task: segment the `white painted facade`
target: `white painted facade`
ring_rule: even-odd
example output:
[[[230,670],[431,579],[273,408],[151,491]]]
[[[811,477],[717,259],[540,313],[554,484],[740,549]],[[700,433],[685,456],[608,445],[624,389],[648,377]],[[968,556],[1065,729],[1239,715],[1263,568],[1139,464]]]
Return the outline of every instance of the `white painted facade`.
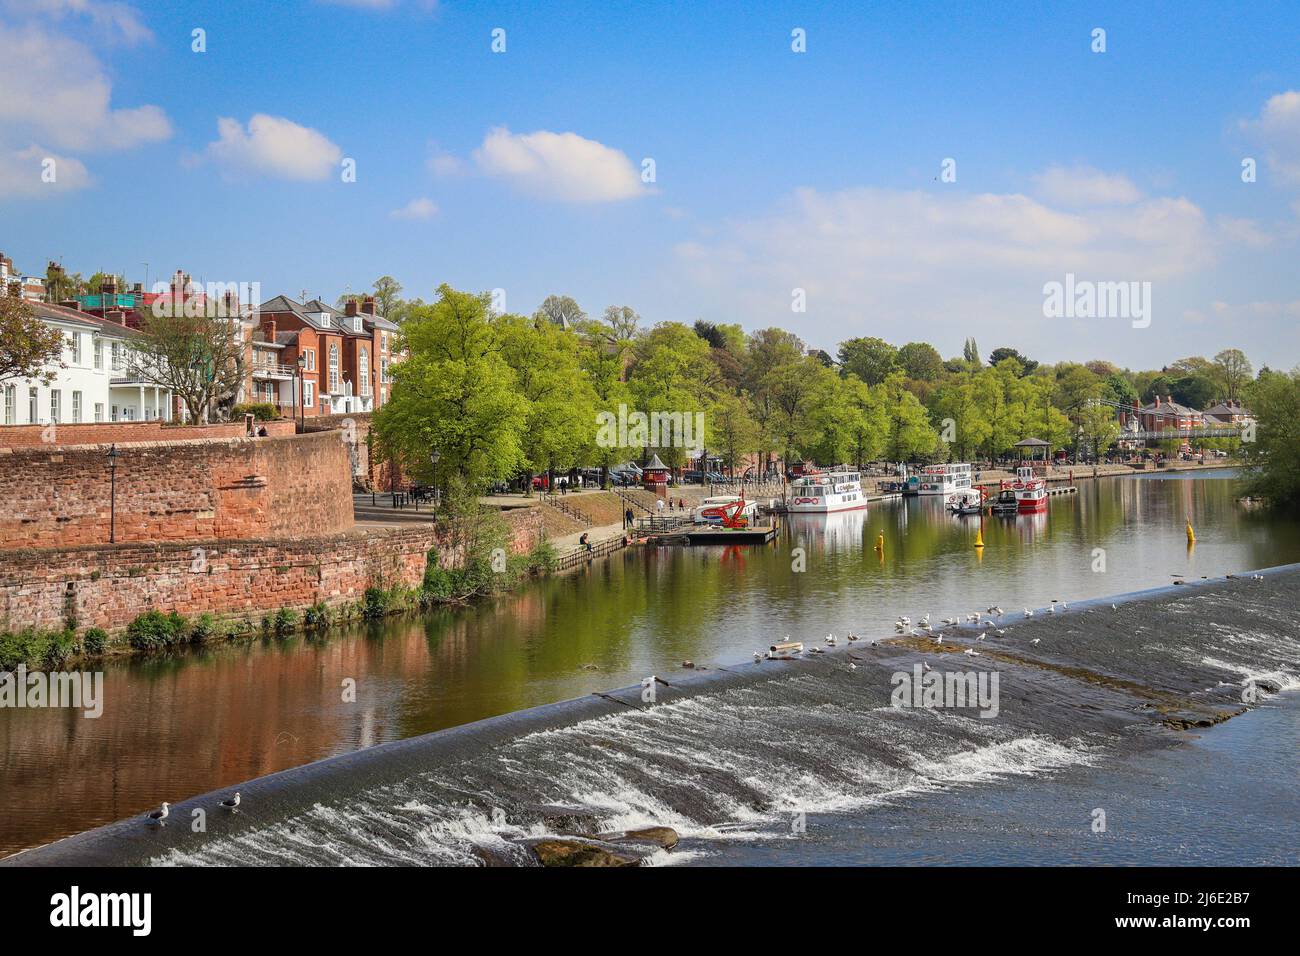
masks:
[[[89,316],[79,319],[73,311],[45,306],[38,313],[41,320],[64,333],[66,342],[62,358],[63,368],[52,368],[56,375],[50,383],[38,380],[10,380],[0,384],[0,425],[89,423],[119,421],[170,420],[173,404],[170,390],[141,380],[130,372],[130,330]]]

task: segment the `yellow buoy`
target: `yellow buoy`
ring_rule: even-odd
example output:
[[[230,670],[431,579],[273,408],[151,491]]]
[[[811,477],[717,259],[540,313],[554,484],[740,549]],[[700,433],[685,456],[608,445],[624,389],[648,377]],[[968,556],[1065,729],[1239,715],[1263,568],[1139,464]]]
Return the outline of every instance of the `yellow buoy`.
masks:
[[[875,546],[876,550],[883,552],[885,543],[883,533],[879,533],[878,536],[877,541]]]
[[[1186,526],[1186,532],[1188,543],[1190,544],[1194,543],[1196,539],[1193,527],[1188,519]]]
[[[982,529],[977,529],[977,538],[974,547],[977,549],[981,549],[985,547],[982,537]]]

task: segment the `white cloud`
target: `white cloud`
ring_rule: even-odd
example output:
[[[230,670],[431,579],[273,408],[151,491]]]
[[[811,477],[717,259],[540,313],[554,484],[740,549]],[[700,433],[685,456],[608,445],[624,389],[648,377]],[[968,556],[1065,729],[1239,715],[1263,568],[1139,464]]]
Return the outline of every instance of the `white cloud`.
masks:
[[[432,142],[429,148],[430,152],[426,164],[430,172],[437,176],[443,177],[463,174],[468,171],[467,165],[463,160],[451,153],[440,148]]]
[[[170,121],[159,107],[150,105],[124,109],[112,108],[112,85],[91,50],[79,42],[50,33],[35,25],[14,29],[0,26],[0,137],[12,141],[35,138],[59,148],[75,150],[123,149],[171,137]]]
[[[404,206],[391,212],[390,217],[395,219],[416,220],[426,220],[431,219],[439,213],[439,206],[427,197],[419,197],[412,200]]]
[[[1293,90],[1277,94],[1267,100],[1258,119],[1242,121],[1241,126],[1259,143],[1264,146],[1266,163],[1285,183],[1300,184],[1300,91]]]
[[[4,8],[17,15],[42,16],[61,20],[67,17],[77,15],[87,18],[110,39],[123,41],[130,46],[153,39],[153,33],[142,21],[139,11],[131,5],[113,0],[4,0]]]
[[[21,150],[10,150],[0,145],[0,199],[18,198],[23,199],[51,198],[58,195],[84,188],[90,184],[90,176],[84,164],[74,158],[58,155],[35,145]],[[54,177],[52,182],[45,181],[50,174]]]
[[[230,172],[250,173],[297,180],[323,180],[339,169],[342,153],[340,148],[317,130],[297,124],[285,118],[256,113],[249,121],[246,129],[237,119],[223,117],[218,120],[219,139],[208,146],[208,155]]]
[[[504,179],[526,194],[543,199],[570,202],[607,202],[625,200],[645,194],[636,168],[626,155],[618,150],[570,132],[558,133],[542,130],[525,134],[513,134],[501,126],[489,131],[480,147],[472,155],[480,171],[487,175]]]
[[[1257,249],[1268,247],[1274,242],[1275,237],[1253,219],[1224,216],[1220,216],[1215,219],[1215,224],[1222,237],[1229,242]]]
[[[1033,177],[1039,195],[1044,201],[1070,207],[1083,207],[1132,204],[1142,199],[1142,194],[1128,178],[1120,174],[1108,174],[1089,166],[1066,167],[1054,165]]]
[[[1161,320],[1160,303],[1172,280],[1195,272],[1214,260],[1214,236],[1200,208],[1184,198],[1152,198],[1127,206],[1099,206],[1083,211],[1059,209],[1019,194],[972,194],[863,188],[831,192],[801,188],[771,215],[719,224],[714,235],[678,245],[675,279],[686,278],[697,290],[691,294],[722,314],[748,315],[755,324],[780,324],[810,336],[878,335],[899,343],[915,339],[959,343],[968,334],[1058,351],[1064,326],[1042,318],[1043,285],[1071,273],[1092,281],[1152,281],[1157,323]],[[791,311],[792,289],[806,290],[808,312]],[[1073,330],[1085,347],[1099,334],[1095,326]]]

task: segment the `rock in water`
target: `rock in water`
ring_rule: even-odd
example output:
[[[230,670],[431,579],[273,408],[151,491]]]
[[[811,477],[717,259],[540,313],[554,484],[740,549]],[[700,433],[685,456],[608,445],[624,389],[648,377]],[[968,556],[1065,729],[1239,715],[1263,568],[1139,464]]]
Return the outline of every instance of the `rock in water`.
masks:
[[[543,867],[615,867],[638,866],[641,861],[640,857],[611,847],[577,840],[546,838],[529,845]]]
[[[656,826],[635,830],[626,831],[621,833],[598,834],[594,838],[603,842],[614,843],[651,844],[666,850],[674,848],[680,842],[677,832],[670,827]]]

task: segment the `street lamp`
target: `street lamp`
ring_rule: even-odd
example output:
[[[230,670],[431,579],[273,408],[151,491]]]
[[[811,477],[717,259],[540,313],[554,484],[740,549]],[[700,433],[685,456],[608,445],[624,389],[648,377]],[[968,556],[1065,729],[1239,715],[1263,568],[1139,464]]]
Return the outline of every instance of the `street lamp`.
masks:
[[[435,498],[435,508],[440,502],[440,489],[438,483],[437,469],[441,456],[440,450],[434,448],[430,454],[430,459],[433,470],[433,479]]]
[[[107,454],[107,458],[110,466],[110,543],[115,543],[115,476],[116,462],[118,454],[114,443]]]

